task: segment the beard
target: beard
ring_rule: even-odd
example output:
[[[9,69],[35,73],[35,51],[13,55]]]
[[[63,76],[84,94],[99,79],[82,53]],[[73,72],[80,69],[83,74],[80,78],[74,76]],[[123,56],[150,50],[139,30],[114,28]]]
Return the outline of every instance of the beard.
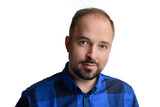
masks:
[[[97,61],[89,60],[85,60],[87,61],[81,61],[76,64],[77,63],[71,64],[70,64],[72,71],[79,77],[85,80],[91,80],[98,77],[100,74],[102,70],[102,69],[99,64],[100,63],[95,62]],[[85,63],[95,64],[97,68],[98,69],[89,69],[81,67],[79,66],[82,65]]]

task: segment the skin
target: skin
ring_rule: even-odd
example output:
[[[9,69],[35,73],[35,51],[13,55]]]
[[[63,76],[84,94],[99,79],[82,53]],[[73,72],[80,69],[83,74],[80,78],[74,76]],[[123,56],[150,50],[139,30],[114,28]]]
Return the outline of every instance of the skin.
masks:
[[[82,17],[77,24],[74,29],[74,31],[72,37],[70,38],[67,36],[65,40],[65,42],[66,48],[69,54],[69,60],[68,69],[69,73],[81,90],[86,93],[90,91],[93,87],[96,84],[98,75],[101,73],[105,66],[108,60],[108,59],[112,44],[113,34],[112,28],[110,23],[108,19],[102,16],[96,16],[92,14],[88,14],[88,15]]]

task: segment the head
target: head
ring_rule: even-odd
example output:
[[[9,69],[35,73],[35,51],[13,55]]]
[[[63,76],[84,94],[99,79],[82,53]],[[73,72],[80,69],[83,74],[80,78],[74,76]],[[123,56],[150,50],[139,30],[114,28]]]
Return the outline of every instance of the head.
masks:
[[[108,60],[109,55],[114,35],[114,26],[113,22],[110,18],[109,15],[102,10],[95,8],[85,8],[87,9],[82,9],[78,11],[77,11],[72,20],[69,32],[69,36],[67,36],[65,42],[66,48],[69,53],[69,64],[68,68],[70,73],[71,73],[77,77],[86,80],[91,80],[95,78],[101,73],[105,66]]]
[[[114,29],[114,24],[109,15],[104,11],[100,9],[96,8],[84,8],[86,9],[82,9],[77,11],[72,19],[72,20],[69,31],[69,34],[70,38],[73,34],[72,33],[74,32],[74,28],[75,26],[83,16],[90,14],[97,16],[103,16],[103,17],[108,19],[111,25],[113,32],[113,37],[114,39],[115,27]]]

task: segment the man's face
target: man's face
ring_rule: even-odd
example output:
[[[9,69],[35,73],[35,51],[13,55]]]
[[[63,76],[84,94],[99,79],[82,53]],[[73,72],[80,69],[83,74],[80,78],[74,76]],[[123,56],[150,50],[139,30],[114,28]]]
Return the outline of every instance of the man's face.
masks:
[[[97,17],[94,15],[86,15],[80,19],[77,25],[75,26],[73,34],[71,38],[67,37],[66,38],[66,46],[68,50],[69,54],[69,70],[77,76],[85,80],[91,80],[97,77],[101,72],[104,68],[108,60],[109,55],[111,47],[113,37],[113,33],[111,25],[108,19],[105,18],[100,16],[101,17]]]

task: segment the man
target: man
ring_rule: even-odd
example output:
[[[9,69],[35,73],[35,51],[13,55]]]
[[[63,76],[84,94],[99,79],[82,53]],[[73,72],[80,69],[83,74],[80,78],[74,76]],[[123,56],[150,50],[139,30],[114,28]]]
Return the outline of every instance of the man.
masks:
[[[107,62],[111,48],[114,35],[114,26],[113,22],[107,14],[102,10],[95,8],[85,8],[87,9],[82,9],[78,11],[74,16],[70,27],[69,36],[66,37],[65,42],[66,48],[69,54],[69,61],[66,65],[63,71],[37,83],[33,85],[24,91],[19,101],[15,107],[138,107],[137,99],[132,88],[126,83],[120,80],[101,74],[101,73],[105,66]]]

